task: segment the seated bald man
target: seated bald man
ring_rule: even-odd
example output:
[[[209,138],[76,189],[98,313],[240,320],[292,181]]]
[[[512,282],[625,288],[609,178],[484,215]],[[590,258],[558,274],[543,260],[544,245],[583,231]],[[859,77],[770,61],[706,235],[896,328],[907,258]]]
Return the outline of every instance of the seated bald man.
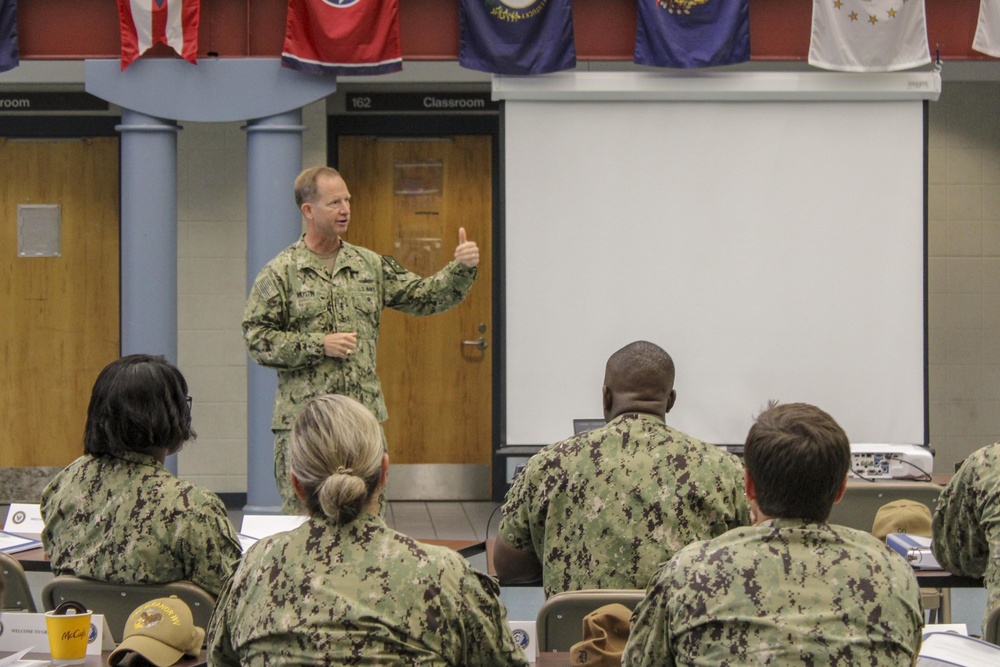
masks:
[[[730,453],[671,428],[665,420],[676,400],[674,363],[669,354],[653,343],[637,340],[614,353],[607,362],[602,395],[606,426],[549,446],[531,458],[508,492],[492,557],[501,583],[530,583],[541,579],[547,597],[559,592],[595,588],[644,588],[659,566],[686,544],[719,535],[732,528],[749,524],[749,509],[744,492],[742,462]]]

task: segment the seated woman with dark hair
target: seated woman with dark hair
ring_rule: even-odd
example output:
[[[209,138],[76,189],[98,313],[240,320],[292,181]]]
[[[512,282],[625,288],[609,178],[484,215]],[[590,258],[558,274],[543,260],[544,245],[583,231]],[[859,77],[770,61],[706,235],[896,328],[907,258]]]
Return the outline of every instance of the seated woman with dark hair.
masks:
[[[527,666],[527,661],[512,637],[496,583],[471,568],[462,556],[447,548],[422,544],[387,527],[377,513],[389,466],[380,427],[372,412],[353,399],[338,395],[315,397],[305,405],[292,428],[288,455],[291,485],[310,512],[309,520],[294,530],[265,538],[252,546],[218,600],[209,635],[209,664],[215,666],[340,665]]]
[[[102,370],[93,387],[85,430],[83,455],[61,471],[43,491],[41,509],[45,523],[42,538],[54,574],[68,574],[117,583],[163,583],[188,579],[216,596],[242,556],[240,544],[221,500],[214,493],[173,476],[163,465],[166,456],[178,452],[186,441],[195,438],[186,381],[178,369],[159,356],[130,355],[114,361]]]

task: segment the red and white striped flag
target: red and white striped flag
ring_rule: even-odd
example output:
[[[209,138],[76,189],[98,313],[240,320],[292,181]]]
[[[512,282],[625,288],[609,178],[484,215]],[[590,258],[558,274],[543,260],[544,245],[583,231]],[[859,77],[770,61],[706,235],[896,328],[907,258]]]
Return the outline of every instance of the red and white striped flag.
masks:
[[[1000,58],[1000,0],[981,0],[978,22],[972,49],[991,56]]]
[[[200,0],[118,0],[121,38],[121,69],[125,70],[133,61],[157,43],[165,44],[192,64],[196,63],[200,12]]]

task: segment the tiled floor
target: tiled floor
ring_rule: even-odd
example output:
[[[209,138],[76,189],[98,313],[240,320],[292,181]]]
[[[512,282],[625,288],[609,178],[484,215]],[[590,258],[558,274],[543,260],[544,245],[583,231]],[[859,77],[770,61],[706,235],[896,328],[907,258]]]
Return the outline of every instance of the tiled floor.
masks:
[[[388,504],[386,522],[391,527],[411,537],[459,540],[465,539],[482,541],[495,536],[499,519],[498,505],[491,502],[423,502],[395,501]]]
[[[477,502],[433,502],[395,501],[388,504],[385,520],[389,526],[411,537],[427,539],[468,540],[484,541],[495,536],[499,520],[499,505],[489,501]],[[243,513],[239,510],[229,510],[229,516],[234,526],[239,530]]]

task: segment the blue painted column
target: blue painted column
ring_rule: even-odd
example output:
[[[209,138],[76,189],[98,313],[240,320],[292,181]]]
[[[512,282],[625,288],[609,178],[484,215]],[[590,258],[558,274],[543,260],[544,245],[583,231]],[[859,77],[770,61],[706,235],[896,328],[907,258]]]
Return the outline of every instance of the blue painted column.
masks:
[[[177,241],[177,123],[123,108],[121,125],[116,126],[121,134],[121,214],[120,227],[121,315],[120,330],[122,355],[141,353],[160,354],[176,365],[178,356]],[[177,456],[169,456],[165,465],[172,473],[177,474]]]
[[[117,59],[85,60],[86,92],[123,107],[122,140],[122,352],[158,352],[177,362],[177,317],[176,122],[227,122],[257,119],[248,122],[248,285],[261,267],[301,233],[301,215],[294,205],[293,182],[302,167],[301,108],[336,92],[336,79],[331,76],[317,76],[282,67],[279,58],[200,59],[197,67],[174,58],[140,58],[123,71]],[[272,369],[259,368],[252,360],[248,365],[248,511],[279,511],[280,504],[273,478],[273,441],[270,430],[276,374]],[[168,456],[168,467],[176,473],[176,462]]]
[[[247,284],[248,294],[259,271],[282,250],[298,238],[302,230],[301,214],[294,201],[293,182],[302,169],[302,132],[306,129],[302,124],[301,109],[249,121],[246,127],[248,154],[247,207]],[[274,480],[273,465],[274,459],[273,436],[270,430],[277,379],[275,370],[251,362],[248,366],[247,388],[248,438],[247,506],[243,509],[247,513],[280,513],[281,502]]]

